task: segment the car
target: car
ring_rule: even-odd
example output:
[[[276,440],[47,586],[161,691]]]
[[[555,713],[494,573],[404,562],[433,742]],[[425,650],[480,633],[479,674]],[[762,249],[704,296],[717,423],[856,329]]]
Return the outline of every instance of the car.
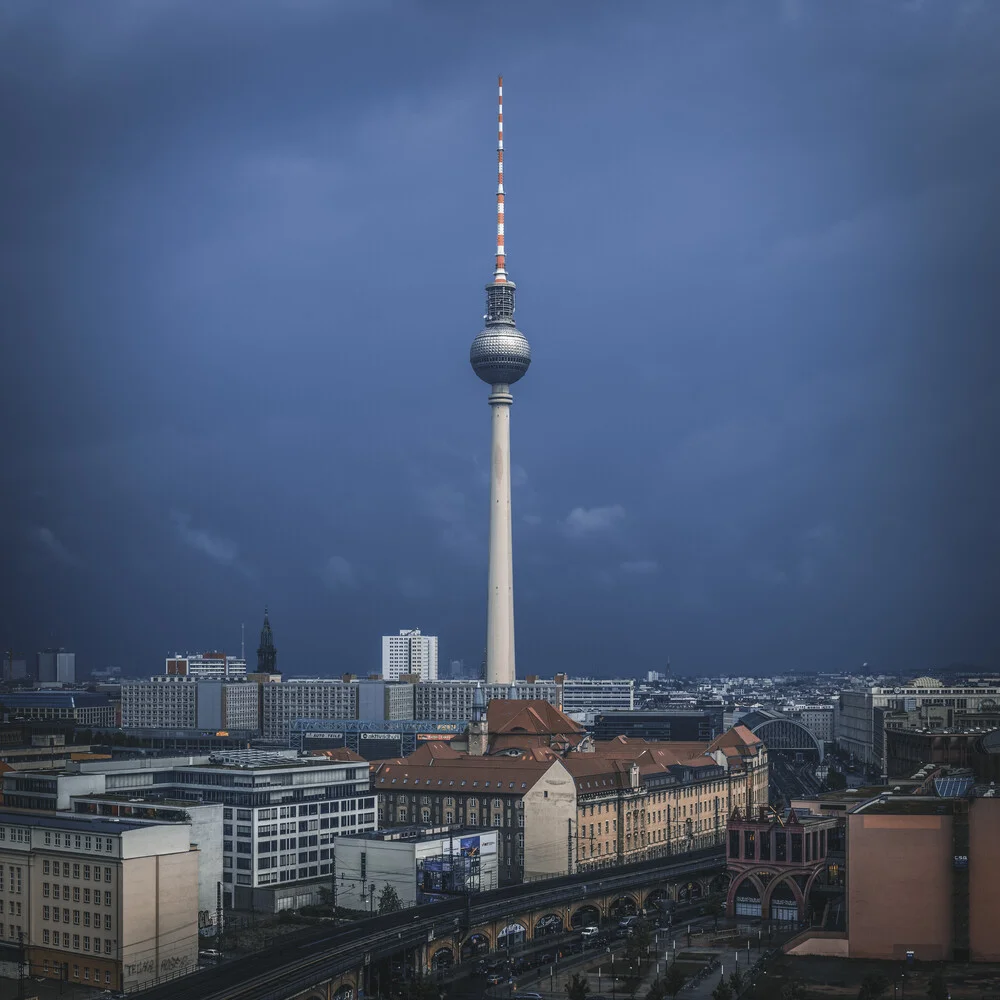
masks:
[[[491,985],[499,985],[510,981],[510,977],[504,972],[498,971],[493,971],[487,977],[487,982]]]
[[[634,927],[639,921],[638,915],[631,915],[625,917],[620,920],[618,926],[622,929],[626,929]]]
[[[538,993],[532,992],[522,992],[518,991],[517,996],[521,1000],[543,1000],[542,996]]]
[[[584,927],[581,931],[581,936],[584,941],[591,941],[597,938],[600,933],[599,928],[593,925]]]

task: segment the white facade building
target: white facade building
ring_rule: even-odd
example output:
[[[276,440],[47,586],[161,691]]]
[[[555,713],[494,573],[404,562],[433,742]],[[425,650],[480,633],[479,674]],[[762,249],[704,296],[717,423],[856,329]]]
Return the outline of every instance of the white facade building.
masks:
[[[821,742],[832,742],[834,738],[834,730],[835,710],[833,706],[813,705],[794,705],[783,709],[781,714],[802,724]]]
[[[166,658],[165,673],[169,675],[187,676],[196,678],[217,679],[244,679],[247,673],[246,659],[219,652],[191,653],[183,654],[177,653],[172,657]]]
[[[121,687],[122,728],[152,728],[257,731],[259,726],[258,701],[261,686],[251,681],[227,681],[203,679],[177,674],[157,676],[143,681],[124,681]],[[271,688],[279,685],[264,685]]]
[[[487,891],[498,887],[498,831],[493,829],[449,827],[433,828],[417,826],[383,830],[335,838],[337,905],[350,909],[378,912],[379,898],[386,885],[392,886],[404,907],[450,898],[458,893]]]
[[[636,685],[634,679],[602,678],[567,678],[561,682],[561,709],[566,712],[595,712],[613,710],[635,710],[634,690]]]
[[[382,636],[382,677],[387,680],[398,680],[401,675],[417,675],[424,681],[433,681],[438,679],[438,636],[422,635],[419,629],[400,630],[398,635]]]

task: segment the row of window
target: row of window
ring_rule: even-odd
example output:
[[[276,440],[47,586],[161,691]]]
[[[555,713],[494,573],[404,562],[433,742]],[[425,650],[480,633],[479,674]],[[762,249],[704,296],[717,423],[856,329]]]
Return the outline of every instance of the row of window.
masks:
[[[45,882],[42,885],[43,897],[49,898],[51,889],[51,898],[70,900],[71,886]],[[86,904],[90,904],[92,899],[90,887],[82,887],[82,901]],[[72,889],[72,899],[76,902],[81,902],[81,887],[75,885]],[[101,906],[101,889],[93,889],[93,905]],[[104,905],[108,907],[112,906],[112,893],[107,889],[104,893]]]
[[[9,901],[9,907],[2,898],[0,900],[0,915],[5,914],[5,906],[6,906],[10,916],[22,916],[22,903],[19,901]]]
[[[61,907],[44,905],[42,909],[42,919],[46,921],[50,920],[55,923],[60,922],[70,924],[70,911],[67,907],[60,910]],[[93,912],[93,924],[91,920],[91,911],[82,911],[82,924],[86,927],[92,926],[96,929],[100,929],[102,925],[101,914],[97,912]],[[81,925],[81,910],[75,908],[72,912],[72,924]],[[103,926],[105,930],[111,930],[111,913],[105,913],[103,919]]]
[[[43,971],[46,976],[53,975],[61,975],[62,971],[61,965],[57,963],[50,963],[47,959],[43,963]],[[86,982],[91,980],[91,968],[85,965],[82,970],[82,980]],[[95,967],[93,970],[93,982],[98,985],[101,982],[102,974],[100,969]],[[74,979],[81,979],[81,970],[78,964],[72,966],[72,975]],[[103,974],[103,982],[108,986],[111,982],[111,971],[105,970]]]
[[[103,838],[96,836],[44,831],[44,842],[45,846],[61,847],[67,849],[71,849],[112,853],[114,849],[114,839],[110,837]]]
[[[8,840],[15,843],[30,843],[30,830],[26,828],[16,827],[4,827],[0,826],[0,841]]]
[[[82,874],[83,879],[89,881],[93,869],[93,881],[99,882],[102,878],[106,882],[112,882],[112,868],[98,865],[91,866],[90,864],[72,863],[67,862],[51,861],[43,858],[43,874],[59,876],[61,871],[63,877],[80,879]]]
[[[60,938],[60,932],[43,929],[42,936],[43,944],[55,947],[62,947],[66,949],[81,950],[81,935],[75,934],[71,935],[67,932],[63,932]],[[109,938],[93,937],[93,952],[99,955],[102,951],[102,940],[103,942],[103,954],[112,955],[112,940]],[[85,934],[82,938],[82,950],[87,952],[91,951],[91,937]]]

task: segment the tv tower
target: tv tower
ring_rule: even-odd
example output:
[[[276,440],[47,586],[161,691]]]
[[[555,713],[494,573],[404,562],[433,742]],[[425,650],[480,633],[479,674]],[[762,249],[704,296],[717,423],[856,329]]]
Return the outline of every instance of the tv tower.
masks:
[[[510,458],[510,407],[514,399],[509,388],[527,372],[531,358],[529,342],[513,323],[516,285],[508,279],[505,264],[504,221],[502,75],[498,82],[498,136],[497,243],[493,280],[486,286],[487,302],[484,328],[474,340],[470,352],[470,362],[477,376],[492,387],[489,400],[492,416],[491,468],[486,670],[487,683],[513,684],[515,675]]]

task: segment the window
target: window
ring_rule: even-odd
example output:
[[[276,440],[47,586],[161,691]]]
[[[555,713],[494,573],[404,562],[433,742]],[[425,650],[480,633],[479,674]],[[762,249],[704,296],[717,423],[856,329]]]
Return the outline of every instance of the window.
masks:
[[[80,877],[81,867],[79,863],[74,863],[72,867],[73,873],[73,879],[79,879]]]
[[[50,916],[50,907],[46,905],[42,909],[42,914],[43,920],[49,920]]]
[[[106,938],[104,944],[104,953],[110,956],[111,952],[111,943],[112,945],[111,939]]]
[[[104,882],[111,882],[112,869],[109,867],[104,867]],[[110,905],[109,901],[106,905]]]
[[[43,893],[43,897],[50,897],[50,883],[46,882],[42,885]]]
[[[80,899],[80,888],[77,886],[73,886],[73,900],[79,903]]]
[[[50,933],[49,929],[43,929],[43,944],[49,945],[50,941]]]
[[[43,860],[43,874],[50,875],[50,860]]]
[[[111,914],[105,914],[104,919],[104,930],[111,930]]]
[[[83,865],[83,876],[84,880],[90,880],[91,874],[91,865]]]
[[[80,934],[73,934],[73,948],[78,951],[80,947]]]
[[[80,924],[80,910],[73,910],[73,922],[76,926]]]
[[[91,926],[91,916],[90,911],[84,911],[83,916],[84,926],[88,927]]]

